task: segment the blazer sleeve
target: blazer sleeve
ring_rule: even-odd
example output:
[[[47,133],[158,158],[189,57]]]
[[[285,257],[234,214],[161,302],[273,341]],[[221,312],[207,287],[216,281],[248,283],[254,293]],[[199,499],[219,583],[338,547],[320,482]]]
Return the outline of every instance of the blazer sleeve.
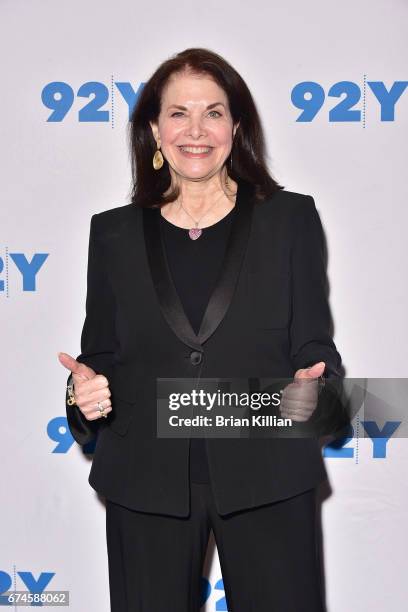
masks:
[[[323,231],[321,221],[312,196],[304,196],[295,222],[294,239],[292,246],[292,308],[290,324],[290,352],[294,369],[306,368],[320,361],[324,361],[326,366],[323,376],[329,383],[324,386],[319,396],[318,406],[311,420],[319,430],[319,435],[336,432],[348,426],[349,422],[345,406],[341,403],[342,391],[342,359],[333,340],[331,333],[331,315],[328,297],[328,286],[325,263]]]
[[[86,313],[81,335],[81,353],[75,358],[80,362],[92,368],[96,373],[105,375],[109,381],[112,373],[115,349],[115,301],[112,288],[108,279],[103,249],[100,240],[98,229],[99,214],[94,214],[91,219],[88,251]],[[82,445],[89,443],[94,439],[97,433],[101,419],[87,420],[77,405],[70,406],[67,402],[69,396],[67,391],[65,400],[68,425],[72,435],[77,442]],[[71,379],[72,374],[70,374],[67,381],[67,386]]]

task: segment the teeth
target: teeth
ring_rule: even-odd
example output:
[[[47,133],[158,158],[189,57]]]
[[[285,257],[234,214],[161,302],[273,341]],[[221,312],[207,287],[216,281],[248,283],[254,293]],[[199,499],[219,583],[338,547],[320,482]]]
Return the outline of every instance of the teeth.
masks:
[[[185,147],[181,146],[180,149],[187,152],[196,153],[205,153],[210,151],[210,148],[208,147]]]

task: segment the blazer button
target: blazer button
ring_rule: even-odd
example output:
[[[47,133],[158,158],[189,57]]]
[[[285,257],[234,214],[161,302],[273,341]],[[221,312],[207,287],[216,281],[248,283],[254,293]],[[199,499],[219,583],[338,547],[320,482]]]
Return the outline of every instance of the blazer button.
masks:
[[[202,353],[198,351],[192,351],[190,354],[190,360],[192,364],[197,365],[201,363],[202,359]]]

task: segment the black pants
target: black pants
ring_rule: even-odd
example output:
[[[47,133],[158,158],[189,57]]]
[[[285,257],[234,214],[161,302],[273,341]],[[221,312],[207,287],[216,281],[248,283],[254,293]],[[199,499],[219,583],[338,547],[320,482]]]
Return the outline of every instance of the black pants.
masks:
[[[315,533],[315,488],[288,499],[221,517],[216,511],[210,484],[191,483],[191,512],[189,517],[183,518],[134,511],[106,500],[106,521],[111,607],[111,612],[199,612],[200,606],[201,578],[209,535],[212,527],[219,557],[227,604],[228,612],[323,612],[320,583],[320,576]]]

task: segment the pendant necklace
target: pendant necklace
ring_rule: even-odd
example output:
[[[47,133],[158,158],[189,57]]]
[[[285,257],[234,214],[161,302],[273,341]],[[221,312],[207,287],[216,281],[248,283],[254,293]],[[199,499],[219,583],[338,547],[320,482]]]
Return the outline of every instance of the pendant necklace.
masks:
[[[224,194],[223,192],[220,197],[216,201],[214,205],[210,207],[210,209],[197,221],[193,218],[191,214],[184,208],[181,201],[180,202],[180,206],[189,217],[194,221],[195,225],[195,227],[189,229],[188,232],[190,239],[195,240],[199,238],[202,234],[203,230],[203,228],[199,228],[198,225],[203,218],[212,210]]]

